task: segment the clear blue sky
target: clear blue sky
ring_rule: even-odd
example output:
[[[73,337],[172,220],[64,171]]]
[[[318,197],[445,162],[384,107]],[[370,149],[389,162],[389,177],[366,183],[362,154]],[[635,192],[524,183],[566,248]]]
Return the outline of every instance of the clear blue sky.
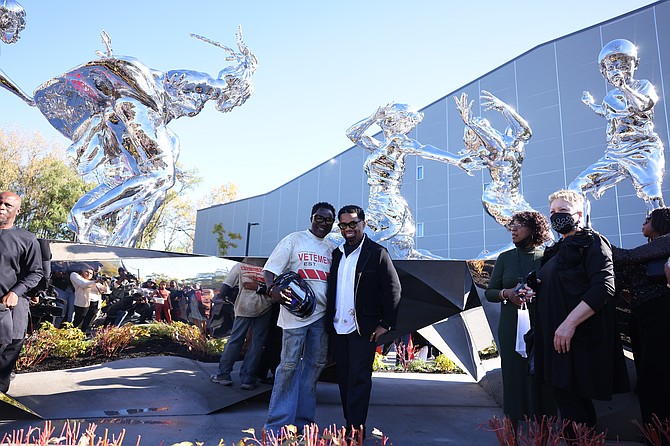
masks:
[[[206,181],[199,194],[228,180],[239,184],[242,197],[266,193],[352,146],[344,132],[352,124],[390,101],[405,102],[421,108],[537,45],[654,2],[637,0],[479,1],[456,2],[452,0],[398,1],[394,0],[284,1],[179,1],[117,0],[113,2],[19,0],[27,12],[27,25],[17,44],[0,44],[0,67],[28,93],[47,80],[95,58],[95,50],[105,50],[99,36],[103,28],[110,35],[115,54],[136,57],[152,68],[163,71],[182,68],[203,71],[215,77],[226,64],[222,50],[188,37],[195,32],[234,48],[237,24],[243,25],[245,41],[258,57],[259,65],[254,81],[255,92],[245,105],[225,115],[216,111],[211,103],[198,117],[177,119],[169,125],[181,138],[181,163],[188,168],[197,167]],[[14,126],[41,133],[66,147],[68,143],[39,112],[4,90],[0,90],[0,127]]]

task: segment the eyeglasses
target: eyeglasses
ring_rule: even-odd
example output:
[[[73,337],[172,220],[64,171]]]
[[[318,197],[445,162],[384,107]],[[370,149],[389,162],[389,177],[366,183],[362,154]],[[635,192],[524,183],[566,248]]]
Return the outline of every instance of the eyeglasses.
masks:
[[[509,231],[522,229],[523,228],[527,228],[528,226],[524,224],[510,224],[505,227],[509,230]]]
[[[352,229],[356,228],[357,224],[361,222],[363,220],[357,220],[347,223],[339,223],[338,226],[341,230],[345,230],[347,227],[351,229]]]
[[[317,223],[321,223],[325,222],[326,224],[331,225],[336,221],[332,218],[328,217],[324,217],[320,215],[316,214],[312,215],[312,220]]]

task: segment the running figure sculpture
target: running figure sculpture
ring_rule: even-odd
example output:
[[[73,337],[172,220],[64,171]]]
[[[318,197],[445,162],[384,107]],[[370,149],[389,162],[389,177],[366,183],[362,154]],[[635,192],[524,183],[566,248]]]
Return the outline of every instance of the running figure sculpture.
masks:
[[[662,141],[654,130],[653,115],[653,108],[658,99],[654,86],[647,80],[634,80],[633,75],[639,64],[637,49],[632,42],[622,39],[616,39],[606,44],[601,51],[598,58],[601,73],[606,80],[615,87],[606,94],[601,104],[597,104],[589,92],[585,91],[581,100],[598,115],[608,120],[606,133],[607,145],[604,155],[580,174],[568,187],[585,195],[588,191],[597,199],[601,198],[605,191],[626,178],[631,180],[638,197],[644,201],[649,211],[664,206],[661,188],[664,174],[664,155]]]
[[[525,153],[524,145],[532,136],[531,127],[516,111],[489,92],[482,89],[480,100],[485,111],[496,110],[502,113],[508,124],[503,134],[492,127],[487,119],[473,116],[472,109],[473,101],[468,102],[468,95],[463,92],[460,98],[454,98],[465,127],[464,138],[465,149],[458,154],[467,155],[478,161],[472,168],[476,170],[488,168],[492,180],[484,189],[482,197],[483,206],[487,213],[503,226],[507,225],[514,213],[534,210],[526,201],[520,191],[521,169]]]
[[[378,241],[390,241],[396,256],[401,259],[437,259],[441,258],[426,251],[415,250],[414,238],[415,234],[415,224],[410,208],[400,191],[405,170],[405,160],[407,155],[415,155],[427,159],[448,163],[459,167],[471,175],[469,169],[470,157],[454,155],[430,145],[424,145],[406,135],[423,119],[423,114],[414,110],[409,105],[393,103],[379,109],[372,115],[355,124],[347,130],[347,137],[357,145],[370,152],[364,164],[370,188],[368,208],[365,212],[368,227],[373,231],[373,240]],[[364,134],[375,123],[383,130],[383,142]]]
[[[198,114],[209,100],[215,101],[217,111],[227,112],[243,104],[253,91],[252,77],[257,65],[256,56],[244,45],[240,28],[237,38],[239,52],[199,36],[192,36],[221,48],[230,55],[225,60],[237,62],[233,66],[223,69],[216,80],[204,73],[187,70],[157,71],[151,69],[135,58],[113,55],[109,38],[103,31],[102,37],[107,49],[104,54],[98,52],[99,59],[84,64],[41,85],[31,98],[0,72],[0,85],[18,96],[31,106],[36,106],[54,127],[73,142],[66,152],[77,166],[78,173],[85,181],[95,183],[96,187],[79,199],[70,213],[69,224],[79,241],[133,247],[156,211],[164,201],[167,191],[174,185],[179,148],[178,137],[166,126],[170,121],[185,116],[193,117]]]

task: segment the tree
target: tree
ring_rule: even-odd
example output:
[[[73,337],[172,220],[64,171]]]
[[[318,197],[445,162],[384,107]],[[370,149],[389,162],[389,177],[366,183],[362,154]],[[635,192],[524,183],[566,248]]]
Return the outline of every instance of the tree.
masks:
[[[0,161],[3,167],[0,171],[0,190],[10,190],[17,193],[22,199],[21,211],[15,223],[42,238],[73,240],[74,233],[67,227],[67,220],[70,210],[76,202],[89,188],[65,160],[65,148],[57,143],[47,141],[40,133],[30,134],[24,131],[16,130],[8,131],[0,130]]]
[[[213,233],[217,235],[217,241],[219,249],[219,256],[225,256],[229,248],[236,248],[238,245],[232,241],[237,240],[243,239],[240,233],[226,232],[222,223],[218,223],[214,225]]]
[[[216,187],[212,188],[206,196],[198,202],[198,209],[200,209],[237,200],[239,193],[239,186],[233,182],[226,182]]]
[[[177,191],[171,190],[163,204],[156,213],[144,233],[139,247],[159,249],[178,252],[192,252],[195,230],[197,210],[203,208],[236,200],[238,195],[238,184],[228,182],[213,188],[201,199],[197,201],[191,199],[188,195],[202,180],[196,168],[191,170],[182,170],[179,178],[179,187]]]

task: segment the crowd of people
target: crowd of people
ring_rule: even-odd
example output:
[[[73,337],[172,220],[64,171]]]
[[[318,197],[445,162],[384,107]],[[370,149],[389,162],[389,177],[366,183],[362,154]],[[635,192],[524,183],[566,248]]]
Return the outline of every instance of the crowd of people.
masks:
[[[211,290],[203,290],[199,284],[179,286],[176,280],[155,282],[152,278],[142,282],[123,267],[118,268],[118,276],[108,277],[101,273],[102,265],[98,262],[90,263],[58,264],[51,276],[51,291],[60,310],[58,315],[46,314],[47,320],[59,328],[66,322],[90,335],[94,326],[121,325],[128,322],[143,323],[151,321],[172,323],[176,321],[197,324],[205,334],[207,328],[206,323],[213,294]],[[34,328],[38,328],[39,323],[45,321],[43,316],[33,321]]]
[[[662,378],[665,362],[660,352],[669,329],[665,319],[670,309],[670,208],[654,209],[644,221],[641,231],[649,243],[633,249],[614,248],[606,238],[585,224],[583,195],[570,190],[560,190],[549,196],[550,218],[532,210],[515,213],[508,225],[515,247],[497,257],[485,295],[488,301],[501,303],[498,337],[502,367],[504,411],[515,427],[524,419],[547,415],[595,428],[597,416],[593,400],[607,400],[630,389],[618,324],[616,305],[630,309],[630,336],[637,374],[636,386],[644,423],[651,422],[654,415],[663,420],[670,417],[670,387]],[[216,384],[232,386],[232,367],[244,347],[246,351],[240,373],[241,389],[254,389],[259,381],[274,383],[264,430],[278,435],[284,425],[302,426],[315,421],[317,379],[327,363],[329,350],[335,362],[346,428],[365,430],[372,384],[372,369],[379,338],[396,326],[401,295],[401,284],[388,251],[365,235],[366,217],[362,207],[350,204],[338,210],[322,201],[311,208],[309,229],[289,234],[280,241],[266,261],[248,258],[230,271],[215,302],[232,307],[228,323],[223,322],[223,334],[231,335],[216,372],[209,379]],[[87,332],[105,300],[105,324],[120,324],[132,313],[138,321],[185,321],[207,330],[212,290],[203,290],[199,285],[179,287],[176,282],[140,282],[122,267],[115,278],[102,277],[97,265],[82,264],[77,272],[55,271],[51,281],[66,307],[60,319]],[[20,352],[28,322],[28,293],[44,276],[39,244],[33,235],[12,225],[20,207],[20,198],[9,191],[0,193],[0,341],[0,391],[8,391],[9,377]],[[337,247],[327,237],[336,221],[344,242]],[[527,311],[531,329],[520,333],[520,320]],[[561,237],[549,247],[550,227]]]

